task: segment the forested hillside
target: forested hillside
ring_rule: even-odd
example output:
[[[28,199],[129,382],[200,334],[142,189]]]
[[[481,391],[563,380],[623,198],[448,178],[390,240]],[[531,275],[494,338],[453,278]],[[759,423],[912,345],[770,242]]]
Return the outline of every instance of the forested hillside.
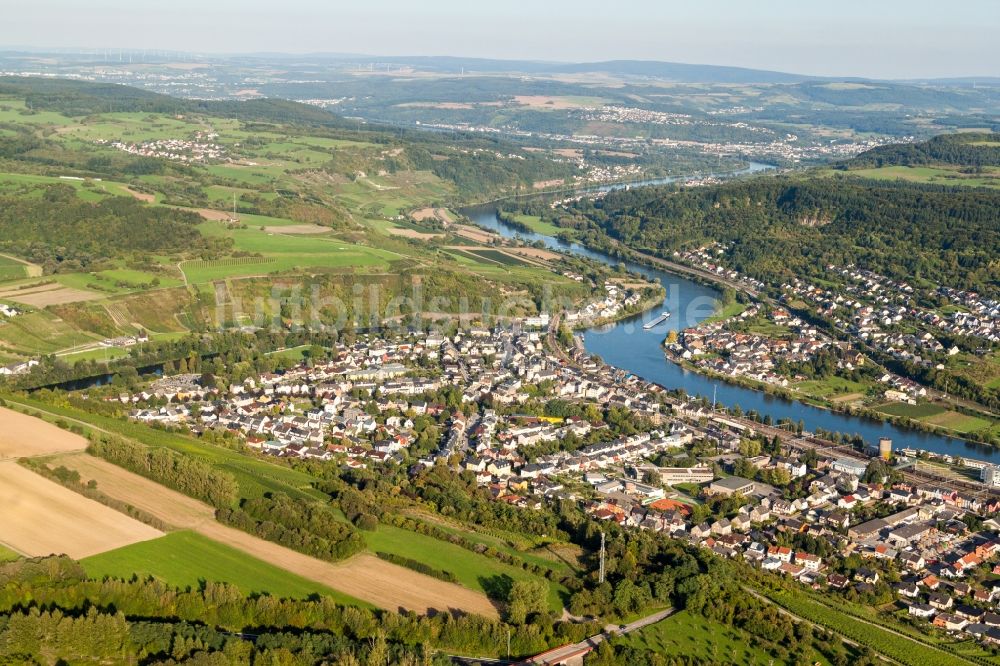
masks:
[[[971,167],[1000,166],[1000,133],[963,133],[937,136],[925,142],[909,144],[896,144],[879,147],[866,152],[844,164],[843,168],[857,168],[880,167],[889,165],[900,166],[917,166],[935,164],[945,164]]]
[[[14,195],[0,196],[0,248],[44,265],[48,272],[82,269],[105,259],[125,256],[132,252],[153,254],[195,250],[225,243],[225,239],[211,239],[201,236],[196,225],[202,220],[196,213],[167,208],[147,207],[135,200],[118,197],[95,203],[80,200],[71,186],[53,185],[30,197]]]
[[[711,188],[644,188],[609,194],[605,200],[579,203],[576,209],[602,231],[630,247],[666,255],[675,250],[717,241],[730,245],[729,258],[736,269],[767,281],[815,273],[817,268],[832,263],[843,265],[854,263],[901,278],[924,278],[951,286],[996,291],[1000,286],[1000,192],[830,178],[821,179],[777,177],[734,182]]]

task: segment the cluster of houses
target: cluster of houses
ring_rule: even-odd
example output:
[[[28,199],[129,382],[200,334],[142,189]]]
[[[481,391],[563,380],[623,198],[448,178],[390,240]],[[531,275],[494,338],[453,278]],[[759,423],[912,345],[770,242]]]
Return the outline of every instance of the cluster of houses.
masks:
[[[134,419],[230,431],[264,454],[323,460],[349,468],[384,464],[449,465],[457,472],[469,473],[499,501],[529,509],[554,498],[578,500],[593,518],[682,538],[724,557],[737,557],[819,589],[875,590],[888,576],[901,603],[930,620],[950,631],[961,631],[990,640],[996,592],[990,585],[973,584],[973,572],[993,565],[1000,525],[980,518],[1000,510],[1000,499],[926,484],[862,482],[869,465],[855,458],[806,457],[791,451],[748,458],[758,478],[745,478],[726,473],[740,460],[749,426],[709,411],[700,402],[681,403],[667,398],[661,388],[600,362],[576,347],[566,356],[545,346],[544,320],[530,321],[508,328],[468,328],[451,335],[413,333],[360,336],[356,342],[334,346],[328,357],[224,387],[202,386],[200,375],[186,374],[160,378],[141,392],[117,397],[132,406]],[[517,408],[539,392],[572,403],[629,409],[638,433],[617,438],[600,418],[552,417],[520,414]],[[737,507],[708,517],[688,498],[692,488],[707,500],[723,496],[731,501],[707,505]],[[781,468],[798,490],[761,483],[765,471]],[[435,425],[435,442],[410,454],[429,418]],[[714,444],[715,455],[690,464],[696,448]],[[862,567],[844,565],[854,555],[861,557]],[[941,580],[933,591],[922,581]],[[821,553],[808,544],[828,544]],[[439,397],[448,389],[450,407]]]
[[[692,250],[678,250],[673,252],[673,258],[678,261],[683,262],[740,284],[753,293],[761,291],[766,285],[761,281],[727,267],[719,263],[720,258],[726,251],[727,247],[720,243],[714,242]]]
[[[18,316],[22,312],[15,307],[4,303],[0,303],[0,315],[6,318],[12,318]]]
[[[963,310],[955,310],[949,315],[930,322],[951,334],[966,335],[981,338],[995,344],[1000,343],[1000,300],[984,298],[977,293],[959,290],[942,286],[937,289],[937,293],[949,299]]]
[[[934,334],[938,331],[950,336],[960,336],[979,341],[983,350],[1000,341],[1000,302],[982,298],[977,294],[939,286],[935,291],[921,292],[909,284],[857,267],[839,267],[831,265],[826,268],[845,282],[836,290],[796,280],[782,286],[787,297],[796,297],[813,304],[839,328],[860,341],[894,358],[919,366],[943,368],[945,359],[961,352],[956,345],[946,346]],[[917,304],[921,298],[945,297],[959,306],[947,314]]]
[[[228,387],[202,387],[199,375],[185,374],[161,378],[135,394],[122,394],[116,399],[133,406],[131,417],[144,422],[186,426],[194,430],[223,429],[237,434],[249,444],[268,454],[329,459],[342,452],[354,459],[404,462],[403,452],[417,439],[413,418],[426,415],[433,417],[442,432],[435,452],[420,459],[429,465],[457,454],[469,458],[469,469],[491,467],[500,481],[524,465],[517,448],[562,438],[571,433],[582,438],[605,425],[574,418],[564,420],[498,416],[495,410],[478,408],[484,402],[511,410],[530,399],[535,386],[545,386],[551,397],[627,407],[653,423],[661,419],[659,398],[612,377],[608,369],[587,377],[543,352],[545,318],[530,318],[515,329],[468,328],[453,336],[405,334],[394,340],[363,336],[356,344],[335,346],[328,361],[315,359],[279,373],[262,375]],[[433,396],[446,387],[458,387],[463,410],[433,402]]]
[[[605,297],[590,302],[577,310],[568,312],[564,315],[566,322],[572,325],[583,322],[614,318],[618,316],[624,311],[637,306],[641,303],[642,297],[641,292],[631,289],[627,289],[612,282],[606,282],[604,286]]]
[[[782,386],[789,385],[789,377],[775,372],[775,365],[780,362],[795,363],[813,361],[820,352],[838,344],[783,309],[777,308],[767,313],[768,322],[788,329],[788,336],[778,337],[732,330],[731,324],[756,318],[761,314],[761,308],[755,304],[732,318],[687,329],[680,334],[676,343],[667,344],[667,349],[674,357],[689,361],[701,369],[731,377],[741,377]],[[853,368],[855,363],[862,364],[864,359],[858,354],[841,360],[845,367]]]
[[[193,140],[179,139],[161,139],[134,143],[118,140],[98,139],[96,143],[109,146],[120,151],[139,156],[159,158],[188,163],[203,163],[225,161],[231,161],[227,154],[225,147],[215,142],[218,137],[216,133],[199,131]]]
[[[1000,499],[981,497],[931,485],[861,483],[867,465],[854,459],[821,459],[813,469],[794,457],[780,459],[796,477],[808,480],[808,495],[791,498],[776,488],[753,480],[732,476],[717,478],[711,467],[659,468],[648,463],[624,464],[625,475],[583,473],[595,491],[585,502],[586,511],[597,520],[616,522],[624,527],[662,532],[711,550],[720,557],[741,559],[777,575],[783,575],[818,590],[874,593],[880,581],[892,580],[891,593],[910,616],[924,619],[945,630],[1000,644],[1000,577],[992,584],[993,574],[1000,572],[1000,540],[997,536],[1000,524],[989,518],[980,530],[972,530],[963,518],[970,513],[980,517],[1000,511]],[[704,498],[741,496],[744,503],[735,512],[696,523],[691,519],[693,505],[673,491],[664,496],[664,484],[699,484]],[[832,545],[827,553],[810,552],[806,544],[822,542]],[[647,485],[633,479],[650,479],[651,472],[662,483]],[[861,566],[845,564],[852,555]],[[874,511],[882,517],[869,518]]]

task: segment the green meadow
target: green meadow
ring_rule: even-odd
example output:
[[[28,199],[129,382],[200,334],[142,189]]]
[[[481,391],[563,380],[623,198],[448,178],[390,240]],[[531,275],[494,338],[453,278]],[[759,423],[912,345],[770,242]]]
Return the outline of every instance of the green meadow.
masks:
[[[495,560],[433,537],[388,525],[380,525],[375,531],[362,533],[369,549],[374,552],[384,552],[402,556],[422,563],[434,568],[452,572],[463,586],[489,594],[501,579],[508,578],[514,581],[525,580],[540,580],[547,585],[549,592],[548,597],[550,608],[557,613],[561,610],[569,593],[564,587],[516,567]]]
[[[134,544],[86,558],[81,562],[90,577],[100,579],[107,577],[130,578],[134,575],[140,578],[151,577],[173,586],[196,589],[208,582],[222,582],[235,585],[245,594],[265,593],[282,598],[305,598],[317,594],[333,597],[339,603],[362,606],[369,605],[354,598],[292,573],[223,544],[190,531],[180,531],[167,534],[159,538]]]

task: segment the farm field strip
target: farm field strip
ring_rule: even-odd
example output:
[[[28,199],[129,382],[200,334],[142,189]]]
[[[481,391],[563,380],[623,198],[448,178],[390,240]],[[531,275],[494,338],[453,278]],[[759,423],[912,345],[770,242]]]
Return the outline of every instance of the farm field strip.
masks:
[[[188,530],[169,533],[159,538],[134,544],[86,558],[81,562],[90,577],[100,579],[106,577],[122,578],[150,576],[181,588],[198,588],[202,581],[224,582],[235,585],[245,594],[266,593],[279,597],[306,598],[318,592],[333,597],[340,603],[367,606],[364,602],[342,594],[256,558],[251,558],[241,551]]]
[[[72,433],[39,419],[0,406],[0,460],[15,458],[45,455],[85,450],[88,441],[79,435]]]
[[[263,561],[276,563],[286,570],[380,607],[395,610],[402,608],[423,613],[451,609],[497,617],[497,610],[484,595],[454,584],[443,582],[384,561],[370,554],[362,554],[340,563],[325,562],[218,523],[211,507],[104,461],[85,454],[73,454],[60,457],[53,463],[77,470],[83,478],[96,480],[100,489],[109,495],[133,505],[176,527],[191,529],[207,538],[227,544]]]
[[[77,559],[161,536],[160,531],[59,485],[25,468],[13,461],[0,462],[0,541],[29,556],[40,556],[63,553]]]

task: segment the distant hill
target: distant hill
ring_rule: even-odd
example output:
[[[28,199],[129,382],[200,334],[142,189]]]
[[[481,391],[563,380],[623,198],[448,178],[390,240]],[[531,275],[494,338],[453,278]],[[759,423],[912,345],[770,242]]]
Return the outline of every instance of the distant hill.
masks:
[[[865,168],[889,166],[924,166],[942,164],[972,167],[1000,166],[1000,133],[961,133],[937,136],[925,142],[882,146],[865,152],[841,165],[844,168]]]
[[[340,54],[318,54],[298,55],[270,54],[246,54],[242,57],[270,60],[277,59],[304,62],[323,61],[355,63],[359,65],[407,65],[420,69],[442,73],[518,73],[539,75],[552,74],[605,73],[620,76],[652,78],[683,83],[732,83],[793,84],[808,82],[874,82],[879,80],[862,77],[826,76],[732,66],[641,60],[619,60],[573,63],[531,60],[504,60],[455,56],[399,56]],[[1000,77],[956,77],[938,79],[880,80],[885,83],[893,83],[909,86],[972,87],[1000,87]]]
[[[0,94],[23,97],[32,108],[55,111],[68,116],[80,116],[111,112],[136,112],[173,114],[202,113],[224,117],[237,117],[243,120],[330,126],[337,126],[343,123],[341,119],[320,108],[282,99],[257,99],[239,102],[181,99],[123,85],[60,79],[13,77],[0,77]]]
[[[621,76],[646,77],[680,82],[701,83],[796,83],[812,80],[829,80],[825,77],[821,77],[736,67],[651,61],[623,60],[583,63],[563,63],[523,60],[501,60],[440,56],[330,56],[331,59],[368,64],[375,63],[402,65],[409,65],[417,68],[444,73],[477,72],[488,73],[514,72],[539,75],[546,74],[569,74],[597,72]]]

